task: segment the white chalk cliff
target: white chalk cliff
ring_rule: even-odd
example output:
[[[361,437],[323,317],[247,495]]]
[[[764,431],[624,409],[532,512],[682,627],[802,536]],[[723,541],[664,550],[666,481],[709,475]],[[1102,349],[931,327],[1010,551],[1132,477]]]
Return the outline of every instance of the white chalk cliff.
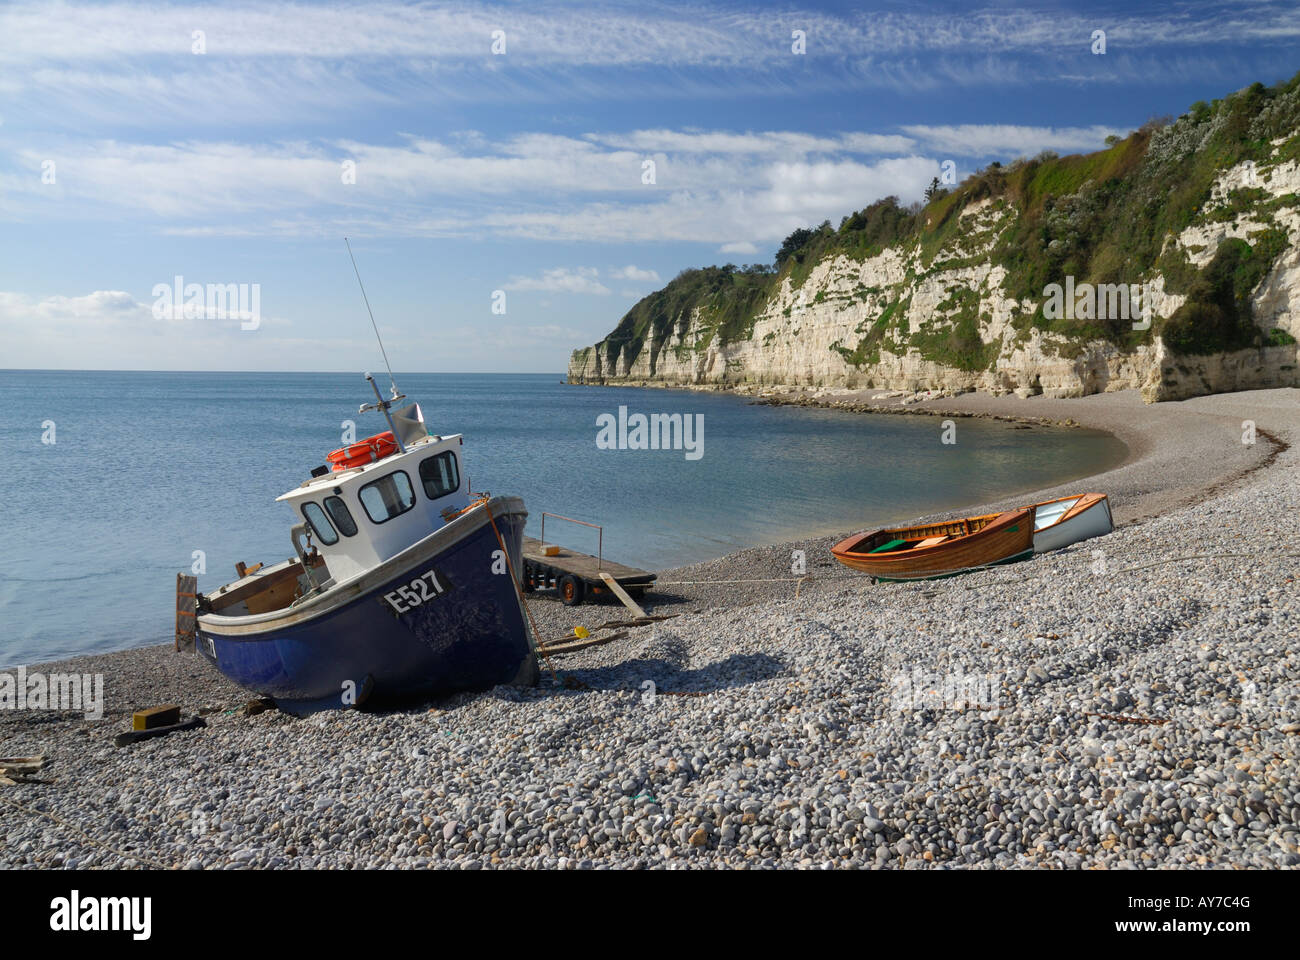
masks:
[[[1042,299],[1016,299],[1005,290],[1006,271],[990,256],[1019,214],[1005,196],[969,202],[960,213],[960,223],[936,253],[915,240],[894,244],[863,260],[838,252],[816,262],[800,284],[786,275],[758,311],[746,336],[721,343],[708,310],[697,305],[636,340],[613,338],[573,352],[567,376],[572,383],[683,386],[752,392],[799,387],[931,391],[979,390],[1067,397],[1137,387],[1149,402],[1229,390],[1298,385],[1296,340],[1300,334],[1300,161],[1276,159],[1270,164],[1240,163],[1218,174],[1210,200],[1186,229],[1168,238],[1198,270],[1210,262],[1224,239],[1251,240],[1267,228],[1286,232],[1287,245],[1249,295],[1253,320],[1265,337],[1259,347],[1200,355],[1173,353],[1158,335],[1128,349],[1104,339],[1081,341],[1022,322],[1041,305]],[[976,363],[917,346],[914,340],[954,328],[961,315],[985,346]],[[1139,279],[1151,291],[1150,306],[1156,320],[1173,315],[1186,296],[1166,292],[1166,277],[1152,264]],[[1256,200],[1242,209],[1241,188],[1249,188]],[[1274,158],[1285,141],[1274,140]]]

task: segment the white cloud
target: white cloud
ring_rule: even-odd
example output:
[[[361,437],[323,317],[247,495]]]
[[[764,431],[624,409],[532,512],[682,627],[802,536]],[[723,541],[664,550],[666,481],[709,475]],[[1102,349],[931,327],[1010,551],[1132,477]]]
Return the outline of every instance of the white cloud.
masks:
[[[483,234],[604,241],[688,240],[707,243],[765,242],[813,221],[838,218],[889,193],[915,200],[938,170],[938,160],[917,155],[871,159],[817,151],[788,155],[688,152],[659,162],[655,186],[641,184],[640,154],[582,139],[523,133],[496,143],[472,134],[438,140],[410,137],[397,144],[294,142],[257,145],[223,142],[137,144],[108,141],[78,144],[55,139],[0,157],[0,190],[7,194],[4,215],[13,220],[141,221],[180,236],[478,236]],[[58,157],[58,185],[40,183],[41,160]],[[356,161],[356,184],[343,183],[342,160]],[[796,144],[798,137],[777,131],[763,137]]]
[[[829,219],[836,224],[842,216],[883,196],[897,194],[905,203],[920,198],[931,179],[941,172],[937,161],[923,157],[889,158],[869,165],[856,162],[782,163],[762,166],[752,187],[677,192],[652,203],[616,203],[601,201],[544,211],[524,210],[499,211],[484,218],[481,225],[505,236],[554,241],[616,242],[679,241],[724,244],[739,236],[752,238],[751,243],[778,241],[793,229]]]
[[[720,131],[707,132],[659,129],[635,131],[625,134],[586,134],[588,140],[641,153],[742,154],[749,156],[801,156],[811,153],[850,153],[869,154],[906,152],[915,146],[915,141],[905,136],[862,133],[848,133],[833,137],[822,137],[798,132],[782,131],[735,133]]]
[[[607,295],[611,291],[598,281],[598,269],[583,267],[569,268],[561,267],[544,271],[537,277],[514,276],[504,286],[506,290],[535,291],[561,293]]]
[[[553,194],[629,191],[641,188],[640,157],[624,151],[598,150],[585,141],[554,137],[523,136],[492,145],[492,153],[466,153],[434,140],[410,138],[401,145],[368,144],[351,141],[324,143],[293,142],[256,145],[227,142],[184,142],[156,145],[104,141],[74,143],[54,138],[41,147],[22,147],[11,157],[11,171],[0,177],[0,186],[15,195],[40,196],[44,211],[58,213],[44,205],[51,195],[115,206],[132,206],[152,214],[171,217],[200,216],[320,203],[345,205],[426,195],[501,194],[540,191]],[[43,160],[57,158],[57,190],[41,183],[39,173]],[[343,161],[355,163],[355,184],[344,183]]]
[[[758,249],[756,245],[747,241],[740,241],[723,244],[718,251],[725,254],[737,254],[752,255],[758,253]]]
[[[1101,125],[1085,127],[1049,127],[997,124],[964,124],[960,125],[908,125],[903,128],[926,147],[940,154],[967,157],[997,156],[1002,157],[1030,156],[1047,149],[1062,153],[1089,152],[1102,148],[1106,137],[1113,134],[1123,136],[1127,132],[1117,128]]]
[[[61,340],[110,339],[133,333],[155,336],[166,331],[172,322],[154,320],[151,304],[141,302],[125,291],[105,290],[77,296],[58,295],[39,298],[16,292],[0,291],[0,330],[6,343],[6,353],[21,353],[22,343],[43,342],[51,344]]]
[[[1204,79],[1235,55],[1244,70],[1270,55],[1281,64],[1300,27],[1291,4],[1244,1],[1227,8],[1188,1],[1103,18],[1110,46],[1103,70],[1067,64],[1060,54],[1084,50],[1099,17],[1082,11],[993,8],[957,14],[945,9],[771,12],[687,1],[617,6],[583,1],[548,5],[382,0],[331,5],[286,1],[177,4],[21,1],[0,6],[0,95],[11,97],[15,114],[76,128],[82,119],[136,127],[179,119],[234,126],[337,117],[346,107],[440,104],[452,99],[517,103],[623,97],[652,78],[658,96],[695,97],[797,89],[803,94],[852,90],[951,90],[963,84],[1021,86],[1074,73],[1088,83],[1111,84],[1118,75],[1149,82],[1168,77]],[[791,21],[809,34],[809,57],[796,59],[789,53]],[[859,152],[901,152],[911,149],[892,134],[890,140],[856,146]],[[491,55],[491,31],[506,32],[507,52]],[[205,30],[206,55],[191,53],[195,29]],[[795,59],[812,64],[812,69],[793,69]]]
[[[152,319],[151,306],[135,300],[129,293],[122,291],[96,291],[82,296],[54,296],[39,300],[12,293],[0,293],[0,323],[31,322],[46,325],[83,325],[88,322],[107,326]]]
[[[262,317],[256,330],[242,330],[238,320],[176,317],[154,318],[153,305],[121,290],[102,290],[86,294],[37,297],[12,291],[0,291],[0,340],[4,341],[6,365],[22,368],[135,369],[246,369],[260,361],[263,369],[283,369],[283,358],[290,355],[309,364],[308,355],[335,365],[341,357],[357,355],[357,344],[325,338],[287,338],[274,332],[293,325],[283,317]]]
[[[636,282],[651,282],[656,283],[660,282],[660,275],[653,269],[642,269],[632,265],[610,271],[610,276],[616,279],[621,279]]]
[[[915,149],[915,144],[910,138],[898,135],[883,135],[857,132],[841,134],[838,141],[843,151],[862,154],[889,153],[903,153]]]
[[[27,63],[50,59],[113,62],[133,57],[191,56],[192,30],[205,29],[208,56],[242,59],[309,56],[316,59],[407,58],[446,64],[489,58],[492,30],[505,30],[508,50],[501,62],[677,65],[767,62],[788,56],[792,18],[809,33],[809,49],[823,55],[853,55],[865,50],[899,54],[917,50],[994,52],[1076,46],[1098,25],[1096,15],[1057,10],[987,9],[955,17],[949,10],[863,11],[845,14],[804,11],[778,17],[764,11],[712,6],[695,0],[624,8],[580,2],[542,9],[493,2],[467,6],[445,2],[402,3],[391,0],[330,6],[282,2],[260,3],[199,3],[176,6],[116,2],[59,4],[55,16],[47,3],[13,2],[0,11],[0,34],[25,39],[0,49],[0,60]],[[1162,11],[1108,16],[1105,24],[1110,40],[1161,46],[1300,37],[1300,26],[1285,5],[1246,2],[1229,14],[1192,3],[1168,3]]]
[[[529,326],[526,331],[537,339],[547,341],[558,341],[568,345],[580,342],[585,332],[572,328],[553,324]]]

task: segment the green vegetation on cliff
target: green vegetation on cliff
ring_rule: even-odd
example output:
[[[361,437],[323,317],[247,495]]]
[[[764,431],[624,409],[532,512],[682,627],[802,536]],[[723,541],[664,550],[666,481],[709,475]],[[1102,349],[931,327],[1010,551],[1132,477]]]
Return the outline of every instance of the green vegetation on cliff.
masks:
[[[695,308],[699,308],[706,319],[707,336],[702,342],[686,345],[695,349],[703,348],[714,335],[723,343],[745,338],[752,332],[754,321],[772,292],[773,269],[764,265],[748,265],[742,268],[727,264],[683,271],[663,288],[642,299],[624,316],[616,328],[601,344],[601,348],[622,347],[627,362],[633,362],[648,338],[661,339],[676,325],[685,323]]]
[[[1284,231],[1272,227],[1272,213],[1281,205],[1296,206],[1294,194],[1280,199],[1249,183],[1216,199],[1213,182],[1226,169],[1251,160],[1260,178],[1279,162],[1300,157],[1300,76],[1269,89],[1258,83],[1213,103],[1198,102],[1174,122],[1153,121],[1096,153],[1059,157],[1050,153],[980,170],[950,191],[932,186],[926,203],[905,208],[891,196],[843,218],[837,229],[828,222],[794,231],[779,247],[774,265],[717,266],[688,270],[635,305],[597,349],[630,365],[651,338],[658,342],[683,331],[698,308],[702,336],[682,350],[748,339],[758,318],[785,281],[797,290],[819,264],[839,255],[863,261],[895,246],[919,265],[916,276],[986,261],[1005,269],[1005,294],[1034,307],[1013,315],[1013,325],[1023,333],[1037,327],[1076,342],[1103,338],[1128,349],[1158,333],[1173,352],[1203,355],[1273,342],[1253,324],[1249,295],[1289,243]],[[925,358],[970,371],[986,367],[996,359],[998,345],[981,341],[977,297],[973,291],[951,291],[938,316],[910,334],[902,295],[867,328],[857,345],[833,345],[848,363],[859,368],[877,362],[882,345],[893,352],[914,348]],[[1129,317],[1050,319],[1043,314],[1044,288],[1069,276],[1078,284],[1137,284],[1162,276],[1166,292],[1187,296],[1182,307],[1147,330],[1134,330]],[[1199,270],[1172,240],[1190,226],[1227,221],[1245,213],[1266,227],[1244,240],[1225,241]],[[1009,216],[980,236],[978,222],[962,213],[984,199]],[[963,253],[962,246],[986,240],[977,253]]]

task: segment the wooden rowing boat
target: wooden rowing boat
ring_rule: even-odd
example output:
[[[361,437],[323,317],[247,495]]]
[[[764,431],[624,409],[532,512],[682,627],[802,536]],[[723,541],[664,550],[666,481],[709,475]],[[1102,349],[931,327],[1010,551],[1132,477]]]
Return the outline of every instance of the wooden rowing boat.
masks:
[[[1089,493],[1061,498],[1032,505],[1034,512],[1034,551],[1040,553],[1061,548],[1086,539],[1107,534],[1113,531],[1113,520],[1107,496],[1099,493]]]
[[[1034,507],[915,526],[881,529],[849,537],[832,547],[832,553],[841,564],[883,580],[915,580],[951,576],[971,569],[1026,559],[1034,553]]]
[[[876,530],[848,538],[831,548],[835,558],[845,565],[883,580],[912,580],[949,576],[975,568],[1010,562],[1113,532],[1113,519],[1106,494],[1087,493],[1036,503],[1013,511],[912,526]]]

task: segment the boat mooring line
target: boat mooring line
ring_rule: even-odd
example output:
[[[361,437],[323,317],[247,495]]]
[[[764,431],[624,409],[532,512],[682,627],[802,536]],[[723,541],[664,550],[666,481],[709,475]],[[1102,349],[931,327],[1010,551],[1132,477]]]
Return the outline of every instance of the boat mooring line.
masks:
[[[845,577],[811,578],[806,577],[798,578],[767,578],[745,579],[705,580],[679,581],[668,581],[656,580],[656,586],[669,585],[702,584],[729,583],[756,583],[779,582],[799,582],[806,579],[839,579]]]
[[[551,661],[549,656],[545,650],[525,596],[515,575],[512,561],[497,527],[489,503],[485,502],[483,506],[487,513],[490,522],[506,560],[511,579],[526,615],[533,633],[535,651],[541,653],[552,675],[553,681],[558,682],[558,675]]]
[[[701,585],[735,583],[761,583],[792,582],[799,584],[806,582],[818,582],[842,579],[863,579],[864,576],[853,574],[822,577],[773,578],[675,581],[656,581],[655,586],[678,585]]]
[[[1249,553],[1222,553],[1194,555],[1166,558],[1145,564],[1122,568],[1116,571],[1098,575],[1111,577],[1124,573],[1172,563],[1201,559],[1240,558],[1272,559],[1285,558],[1300,558],[1300,553],[1272,553],[1253,552]],[[975,572],[1009,566],[1006,564],[989,564],[956,569],[942,572],[942,579],[970,572]],[[1040,578],[1046,571],[1035,572],[1020,579],[1027,580]]]
[[[800,584],[806,581],[815,582],[843,579],[876,579],[867,574],[848,574],[822,577],[810,577],[723,579],[710,580],[656,581],[656,586],[792,582]],[[1178,562],[1202,559],[1241,558],[1275,559],[1284,558],[1300,558],[1300,553],[1272,553],[1255,552],[1251,553],[1218,553],[1166,558],[1146,564],[1122,568],[1107,576]],[[945,578],[965,573],[993,569],[1004,564],[988,564],[977,566],[959,568],[942,572]],[[1037,578],[1040,574],[1035,573],[1023,579]],[[921,582],[924,578],[917,578],[914,582]]]
[[[1193,555],[1182,557],[1168,558],[1141,565],[1124,568],[1115,572],[1120,573],[1144,569],[1155,566],[1187,560],[1229,558],[1262,558],[1266,559],[1289,558],[1300,558],[1300,553],[1256,553],[1224,553]]]

